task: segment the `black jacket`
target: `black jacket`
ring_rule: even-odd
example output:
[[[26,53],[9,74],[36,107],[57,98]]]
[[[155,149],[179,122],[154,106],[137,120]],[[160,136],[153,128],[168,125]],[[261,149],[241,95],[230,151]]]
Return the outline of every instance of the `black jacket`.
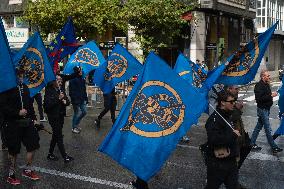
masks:
[[[20,119],[24,119],[24,117],[19,115],[20,110],[22,109],[22,105],[21,101],[20,92],[20,90],[22,94],[22,98],[24,109],[28,110],[27,111],[27,116],[26,114],[25,118],[29,118],[36,121],[36,117],[33,106],[28,87],[24,84],[22,84],[21,86],[20,84],[20,89],[17,87],[11,89],[0,94],[0,108],[2,113],[4,117],[5,122],[7,122],[8,126],[13,124],[17,124],[15,122]]]
[[[88,102],[88,99],[86,91],[86,83],[84,78],[80,77],[73,79],[69,81],[69,95],[71,99],[71,103],[74,104],[78,104],[76,105],[83,103],[84,101]]]
[[[273,104],[273,97],[271,95],[271,89],[269,84],[264,82],[265,81],[260,80],[255,86],[254,90],[256,102],[257,103],[257,107],[263,109],[268,109],[268,111]]]
[[[206,128],[208,141],[209,151],[209,156],[214,157],[214,149],[216,148],[220,148],[222,147],[231,149],[230,150],[230,154],[228,158],[231,158],[236,157],[239,155],[237,143],[237,139],[238,137],[222,118],[215,112],[211,114],[207,121],[205,126]],[[232,125],[231,117],[231,113],[229,112],[225,112],[224,110],[217,108],[217,110],[222,116],[224,118]]]
[[[117,102],[116,97],[115,89],[113,89],[110,93],[106,94],[103,94],[104,100],[104,107],[107,108],[111,107],[112,104],[115,103],[114,105],[116,105]]]
[[[63,92],[65,96],[64,99],[65,99],[67,103],[65,105],[62,100],[59,100],[60,91],[56,88],[51,85],[49,85],[45,88],[44,105],[44,110],[48,116],[49,117],[64,117],[66,112],[66,106],[70,105],[70,102],[66,95],[64,91]]]

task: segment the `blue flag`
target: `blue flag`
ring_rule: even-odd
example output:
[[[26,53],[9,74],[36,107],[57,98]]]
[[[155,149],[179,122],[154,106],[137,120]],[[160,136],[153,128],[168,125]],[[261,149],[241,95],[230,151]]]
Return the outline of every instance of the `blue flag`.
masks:
[[[143,65],[132,55],[123,47],[119,44],[116,44],[112,52],[105,63],[101,64],[98,69],[96,69],[94,76],[94,84],[98,85],[103,92],[105,94],[110,93],[117,83],[124,81],[130,78],[135,75],[139,74],[142,69]]]
[[[74,53],[72,55],[65,66],[63,73],[65,74],[69,74],[73,73],[73,68],[76,66],[81,66],[84,72],[84,75],[86,75],[91,71],[97,68],[103,63],[105,62],[105,59],[103,55],[97,45],[95,41],[91,41],[81,47]]]
[[[278,23],[275,24],[263,33],[253,40],[246,45],[242,47],[229,58],[230,59],[229,64],[226,68],[217,82],[226,85],[242,85],[247,84],[254,79],[260,64],[263,56],[266,50],[272,36]]]
[[[184,136],[192,124],[197,123],[198,119],[205,108],[206,104],[206,95],[201,93],[195,88],[191,86],[174,72],[165,62],[152,52],[151,52],[147,58],[146,62],[143,69],[130,94],[122,108],[119,115],[110,132],[103,142],[99,147],[99,151],[107,154],[120,164],[131,171],[137,176],[146,181],[147,181],[159,171],[172,152],[176,147],[182,136]]]
[[[181,53],[180,53],[176,61],[176,63],[174,67],[174,71],[177,73],[185,80],[190,84],[193,85],[193,84],[192,67],[194,63],[188,59]]]
[[[22,48],[13,58],[13,62],[16,68],[23,70],[24,70],[25,74],[24,75],[24,82],[28,87],[30,91],[30,96],[32,97],[44,88],[49,81],[55,80],[55,77],[50,64],[47,56],[45,47],[39,33],[37,32],[32,36],[31,36],[24,46]]]
[[[279,98],[278,102],[279,110],[280,124],[279,128],[275,131],[275,134],[284,135],[284,92],[283,77],[282,79],[282,84],[279,90],[278,91]]]
[[[71,54],[80,46],[77,42],[75,34],[75,31],[72,19],[69,17],[67,22],[63,27],[60,32],[56,37],[55,39],[50,45],[47,49],[48,56],[51,64],[55,72],[58,70],[58,64],[63,58],[69,54]]]
[[[10,53],[10,50],[7,38],[2,21],[1,17],[0,20],[0,64],[0,92],[3,92],[12,88],[16,86],[16,78],[14,69]]]

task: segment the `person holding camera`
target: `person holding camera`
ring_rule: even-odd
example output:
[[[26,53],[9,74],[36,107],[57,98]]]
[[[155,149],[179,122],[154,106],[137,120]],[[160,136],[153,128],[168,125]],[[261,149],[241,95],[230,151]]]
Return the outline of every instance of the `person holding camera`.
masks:
[[[40,147],[39,142],[39,136],[37,131],[34,126],[34,122],[36,118],[31,99],[28,87],[23,83],[24,75],[24,71],[18,68],[16,71],[18,82],[18,86],[0,94],[0,106],[1,112],[4,117],[4,123],[6,126],[4,130],[5,134],[6,143],[8,148],[10,163],[11,163],[8,176],[7,178],[7,182],[13,185],[18,185],[21,183],[19,179],[17,179],[15,175],[16,171],[16,162],[17,156],[20,152],[21,146],[22,142],[26,148],[27,152],[26,157],[27,162],[25,167],[21,175],[32,180],[40,180],[39,176],[31,169],[31,165],[33,160],[34,155],[34,151]]]

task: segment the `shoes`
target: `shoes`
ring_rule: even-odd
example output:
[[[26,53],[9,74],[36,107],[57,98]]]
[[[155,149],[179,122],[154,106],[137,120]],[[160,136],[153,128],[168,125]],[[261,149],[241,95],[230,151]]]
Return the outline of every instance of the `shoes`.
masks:
[[[190,141],[189,137],[187,136],[183,136],[182,138],[182,142],[185,142],[186,143]]]
[[[274,153],[277,153],[282,151],[284,150],[278,147],[276,147],[272,149],[273,154]]]
[[[66,157],[64,159],[64,163],[68,163],[74,160],[74,158],[70,156],[66,155]]]
[[[100,128],[100,121],[101,120],[97,119],[95,121],[95,126],[98,128]]]
[[[19,179],[16,178],[14,174],[9,176],[8,177],[6,181],[12,185],[19,185],[21,183]]]
[[[25,170],[27,169],[23,170],[22,175],[23,176],[31,179],[32,180],[39,180],[40,178],[35,172],[31,170]]]
[[[74,128],[73,130],[72,128],[72,132],[78,134],[80,133],[80,130],[78,128]]]
[[[253,145],[252,146],[252,150],[255,151],[261,151],[259,150],[263,149],[255,144]]]
[[[60,159],[58,157],[53,154],[51,154],[49,153],[47,157],[48,160],[54,161],[58,161]]]
[[[48,121],[45,117],[42,119],[40,119],[40,122],[47,122]]]

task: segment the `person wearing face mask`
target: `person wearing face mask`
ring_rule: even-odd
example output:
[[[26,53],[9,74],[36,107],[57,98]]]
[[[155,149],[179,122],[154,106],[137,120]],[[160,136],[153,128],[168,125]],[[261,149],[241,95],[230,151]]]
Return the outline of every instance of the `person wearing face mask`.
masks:
[[[64,123],[64,118],[66,110],[66,106],[70,105],[70,102],[64,91],[62,89],[62,79],[58,74],[56,77],[56,81],[53,81],[48,84],[45,90],[44,103],[44,108],[46,113],[48,117],[49,124],[51,125],[52,129],[52,138],[50,144],[49,152],[47,158],[47,159],[52,161],[56,161],[60,158],[54,155],[54,150],[56,143],[58,147],[62,157],[63,158],[65,163],[69,163],[71,161],[75,159],[67,154],[64,147],[63,140],[63,136],[62,131]]]
[[[9,171],[9,174],[7,178],[7,182],[13,185],[18,185],[22,182],[16,178],[16,162],[17,156],[20,152],[21,146],[21,142],[25,146],[27,151],[26,158],[27,163],[21,175],[32,180],[38,180],[41,178],[32,170],[31,166],[33,159],[34,155],[34,151],[40,147],[39,142],[39,136],[37,131],[34,126],[34,122],[36,118],[31,99],[28,87],[23,83],[24,77],[24,71],[18,68],[16,71],[18,82],[17,87],[11,89],[0,94],[0,109],[2,114],[4,118],[4,124],[6,124],[5,130],[4,130],[9,154],[9,158],[11,163]]]
[[[278,95],[277,92],[271,92],[270,83],[270,75],[268,71],[266,70],[262,70],[260,74],[260,81],[256,84],[254,89],[255,97],[257,105],[257,111],[258,121],[256,125],[252,134],[251,139],[252,150],[261,150],[261,147],[257,146],[256,144],[256,140],[261,129],[264,127],[264,128],[268,142],[272,149],[272,152],[275,153],[281,152],[283,149],[279,148],[274,141],[272,136],[271,133],[271,128],[269,120],[270,109],[273,104],[273,97],[275,97]]]

